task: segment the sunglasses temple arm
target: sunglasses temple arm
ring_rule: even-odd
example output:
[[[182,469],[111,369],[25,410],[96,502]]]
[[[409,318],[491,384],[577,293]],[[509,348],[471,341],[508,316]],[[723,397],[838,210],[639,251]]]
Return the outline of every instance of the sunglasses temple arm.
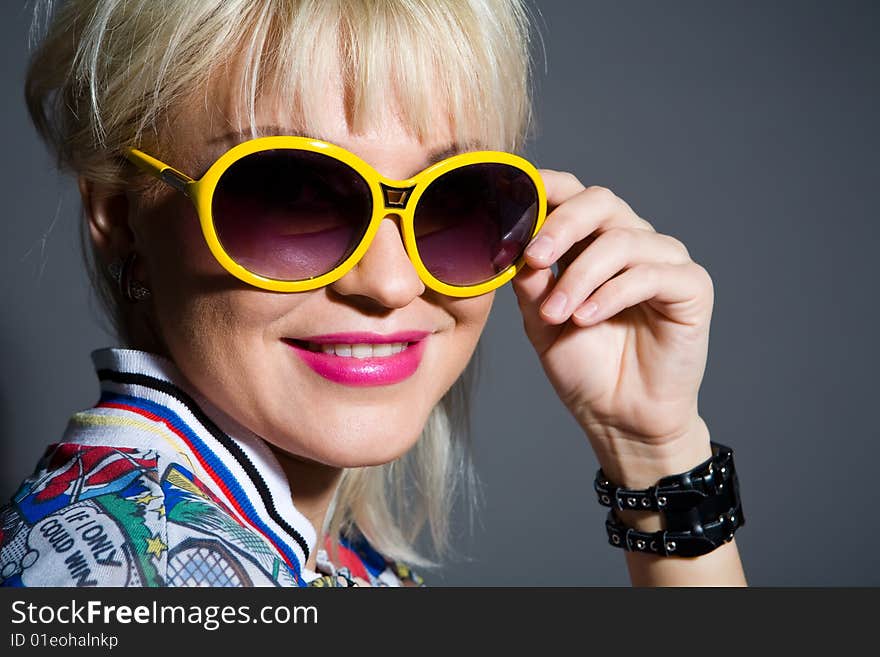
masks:
[[[188,185],[194,182],[193,179],[151,156],[137,149],[129,149],[126,153],[126,158],[145,172],[163,181],[172,187],[188,195]]]

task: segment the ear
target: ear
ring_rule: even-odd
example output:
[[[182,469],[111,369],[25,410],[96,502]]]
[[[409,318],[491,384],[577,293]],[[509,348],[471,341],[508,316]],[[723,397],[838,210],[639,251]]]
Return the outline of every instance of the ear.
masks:
[[[78,183],[82,202],[91,237],[96,249],[106,264],[118,258],[123,258],[134,249],[134,234],[130,226],[130,205],[125,192],[111,191],[105,186],[88,180],[84,176],[79,176]]]

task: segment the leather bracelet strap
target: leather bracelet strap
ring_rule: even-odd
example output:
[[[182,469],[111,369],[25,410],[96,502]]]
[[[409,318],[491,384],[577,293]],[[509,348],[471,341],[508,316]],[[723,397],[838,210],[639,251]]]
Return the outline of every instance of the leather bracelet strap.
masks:
[[[609,510],[606,522],[606,528],[610,544],[616,547],[621,547],[629,551],[654,553],[663,556],[693,557],[703,555],[732,540],[735,530],[745,524],[741,506],[736,506],[724,514],[720,514],[715,522],[700,525],[696,529],[681,531],[661,530],[653,533],[640,531],[622,524],[616,517],[613,509]]]
[[[593,482],[599,504],[604,506],[621,509],[664,511],[682,511],[695,507],[706,499],[721,492],[729,485],[732,472],[732,449],[719,443],[711,442],[713,456],[686,472],[661,478],[654,487],[640,490],[619,487],[610,482],[600,467]]]
[[[616,487],[607,480],[601,470],[597,473],[596,488],[603,504],[602,495],[608,496],[606,506],[611,506],[605,522],[609,544],[631,551],[652,553],[661,556],[691,557],[706,554],[732,539],[736,530],[745,524],[739,492],[739,486],[731,448],[712,442],[713,457],[684,473],[663,478],[651,489],[633,490]],[[661,510],[667,523],[665,529],[655,532],[643,532],[627,526],[620,522],[615,513],[615,507],[623,509]]]

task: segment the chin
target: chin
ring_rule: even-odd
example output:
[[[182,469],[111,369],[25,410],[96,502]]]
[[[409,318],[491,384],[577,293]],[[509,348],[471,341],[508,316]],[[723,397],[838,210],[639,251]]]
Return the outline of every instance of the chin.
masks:
[[[305,423],[291,419],[275,426],[297,427],[297,432],[279,436],[285,444],[290,446],[289,452],[323,464],[338,467],[359,467],[379,465],[393,461],[401,457],[417,443],[426,425],[429,414],[413,408],[415,401],[401,403],[354,406],[338,404],[316,408],[308,416]]]
[[[390,438],[386,426],[386,431],[372,432],[355,431],[340,433],[338,438],[332,433],[322,435],[317,442],[303,442],[302,438],[273,442],[273,446],[298,459],[337,468],[349,468],[373,466],[385,464],[400,458],[414,446],[420,437],[420,431],[414,435],[401,431],[394,432]]]
[[[377,436],[376,440],[359,440],[356,444],[346,443],[331,451],[326,451],[322,456],[322,462],[327,464],[345,468],[364,467],[382,465],[396,460],[408,452],[415,444],[418,438],[405,442],[397,440],[392,443],[387,441],[386,436]]]

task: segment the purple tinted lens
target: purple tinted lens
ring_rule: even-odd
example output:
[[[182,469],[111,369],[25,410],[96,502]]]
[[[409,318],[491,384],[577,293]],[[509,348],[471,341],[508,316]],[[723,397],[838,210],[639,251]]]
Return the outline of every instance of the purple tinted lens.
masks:
[[[368,184],[355,170],[340,161],[320,153],[291,149],[276,149],[251,154],[237,161],[225,171],[218,182],[212,201],[213,222],[219,239],[225,251],[234,261],[253,273],[266,277],[288,281],[303,280],[326,274],[351,255],[368,226],[372,210],[372,197]]]
[[[435,179],[420,197],[415,211],[414,226],[417,245],[422,261],[435,278],[450,285],[469,286],[489,281],[508,268],[521,256],[533,233],[538,211],[538,193],[530,177],[519,168],[499,163],[481,163],[455,169]]]

